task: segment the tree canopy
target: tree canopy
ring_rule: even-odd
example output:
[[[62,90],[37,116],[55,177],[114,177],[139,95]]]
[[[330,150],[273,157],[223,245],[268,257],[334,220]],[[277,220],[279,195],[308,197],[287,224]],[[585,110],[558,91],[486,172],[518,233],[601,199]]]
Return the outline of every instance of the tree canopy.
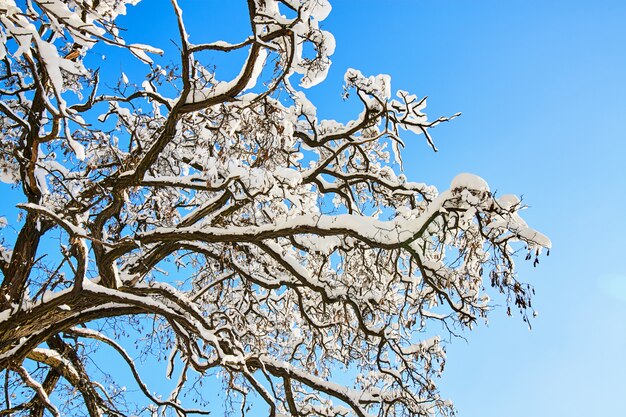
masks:
[[[391,87],[391,77],[346,70],[344,98],[359,103],[362,111],[349,121],[320,120],[305,90],[324,81],[335,48],[333,35],[319,26],[332,9],[326,0],[248,0],[249,36],[235,44],[207,38],[205,43],[191,43],[181,6],[172,0],[170,12],[176,17],[179,56],[168,56],[169,65],[159,65],[160,49],[126,40],[115,19],[138,0],[0,0],[0,179],[4,190],[20,191],[19,219],[0,218],[0,369],[4,370],[3,415],[193,415],[211,411],[209,385],[220,384],[233,412],[245,414],[252,403],[269,415],[370,416],[450,415],[452,403],[440,397],[435,381],[444,369],[445,352],[438,330],[453,334],[485,319],[493,306],[489,294],[500,295],[527,320],[533,289],[516,278],[514,259],[518,252],[535,260],[551,241],[525,223],[518,213],[525,205],[514,195],[496,196],[483,179],[469,173],[456,176],[447,191],[406,179],[402,169],[403,138],[419,135],[436,151],[429,129],[452,118],[427,119],[426,99]],[[116,85],[99,85],[99,70],[88,65],[88,53],[96,47],[121,48],[144,63],[148,75],[119,73]],[[107,371],[106,361],[96,350],[104,346],[118,356],[146,401],[135,401]],[[162,376],[173,380],[171,391],[157,393],[134,359],[137,352],[163,365]],[[222,80],[216,76],[216,58],[244,50],[247,58],[235,78]]]

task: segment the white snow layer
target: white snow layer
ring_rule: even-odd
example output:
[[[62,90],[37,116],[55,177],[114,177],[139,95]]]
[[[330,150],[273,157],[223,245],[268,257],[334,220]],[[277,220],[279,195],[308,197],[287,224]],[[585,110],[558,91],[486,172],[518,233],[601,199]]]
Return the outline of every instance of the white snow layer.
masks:
[[[490,191],[489,187],[486,181],[480,177],[476,175],[468,173],[461,173],[456,176],[451,182],[450,189],[453,190],[461,188],[466,188],[470,190],[486,192]]]

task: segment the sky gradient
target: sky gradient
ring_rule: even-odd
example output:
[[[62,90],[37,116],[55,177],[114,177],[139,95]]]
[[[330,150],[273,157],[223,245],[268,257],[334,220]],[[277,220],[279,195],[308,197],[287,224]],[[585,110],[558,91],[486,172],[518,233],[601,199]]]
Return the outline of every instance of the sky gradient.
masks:
[[[483,326],[448,346],[448,362],[442,383],[443,393],[455,401],[460,416],[489,417],[621,415],[626,408],[626,268],[621,260],[626,222],[623,215],[626,198],[626,135],[623,124],[626,114],[626,26],[625,2],[537,1],[484,1],[472,2],[398,1],[381,8],[379,2],[365,1],[360,8],[347,1],[338,1],[325,24],[335,35],[338,45],[330,78],[335,80],[348,65],[369,73],[385,72],[392,76],[394,87],[429,96],[429,114],[436,116],[463,112],[461,117],[432,131],[440,152],[434,155],[417,137],[405,160],[409,178],[445,187],[457,172],[472,172],[485,178],[501,194],[518,193],[530,207],[524,215],[529,224],[551,237],[554,250],[536,269],[520,258],[520,277],[534,284],[538,293],[533,304],[539,313],[530,332],[518,317],[507,318],[502,307],[493,314],[488,327]]]

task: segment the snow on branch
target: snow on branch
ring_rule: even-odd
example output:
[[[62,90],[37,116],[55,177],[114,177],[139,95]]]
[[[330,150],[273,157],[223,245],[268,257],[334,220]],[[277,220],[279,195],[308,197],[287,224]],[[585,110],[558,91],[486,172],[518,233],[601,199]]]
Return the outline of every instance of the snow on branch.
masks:
[[[107,368],[87,353],[102,344],[116,352],[146,401],[136,403],[137,411],[186,415],[210,412],[208,385],[221,382],[231,403],[261,414],[338,416],[451,415],[452,404],[441,397],[435,383],[445,367],[444,338],[433,334],[440,328],[453,336],[486,320],[498,302],[516,310],[528,322],[534,289],[516,276],[519,253],[536,264],[552,242],[522,219],[523,202],[514,195],[496,196],[483,178],[467,173],[457,175],[445,190],[408,179],[403,171],[404,147],[419,134],[436,151],[430,129],[457,116],[428,118],[425,98],[394,88],[389,75],[365,75],[355,68],[345,71],[343,96],[362,107],[352,120],[321,120],[305,89],[324,83],[335,48],[334,37],[320,25],[332,9],[326,0],[247,0],[249,32],[233,42],[190,36],[187,23],[194,4],[170,1],[178,54],[161,58],[161,49],[136,42],[115,23],[137,0],[31,1],[0,0],[0,185],[22,192],[19,220],[0,217],[0,369],[7,370],[9,393],[31,392],[32,397],[6,409],[15,412],[31,407],[57,415],[75,405],[91,415],[124,415],[132,397],[107,379]],[[94,70],[84,56],[96,46],[124,48],[127,57],[148,63],[140,86],[132,82],[143,74],[117,73],[116,65]],[[179,375],[166,396],[153,392],[133,353],[163,367],[164,376]],[[236,76],[225,80],[216,76],[220,58],[240,49],[246,58]],[[59,394],[69,385],[81,394],[80,404]],[[100,77],[120,80],[99,84]]]

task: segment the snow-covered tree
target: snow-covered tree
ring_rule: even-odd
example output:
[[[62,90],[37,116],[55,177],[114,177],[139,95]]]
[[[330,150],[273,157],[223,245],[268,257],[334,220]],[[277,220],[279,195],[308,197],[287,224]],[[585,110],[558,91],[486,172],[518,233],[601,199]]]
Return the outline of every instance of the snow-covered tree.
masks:
[[[170,1],[177,23],[179,56],[167,56],[170,67],[156,64],[160,49],[130,42],[114,21],[138,0],[0,0],[0,177],[3,196],[20,195],[20,217],[4,215],[0,223],[0,367],[3,371],[3,415],[184,415],[210,412],[209,396],[218,383],[229,408],[244,415],[254,400],[254,415],[383,416],[448,415],[454,411],[450,402],[441,398],[434,382],[443,370],[444,350],[437,332],[454,333],[485,319],[492,306],[489,295],[501,297],[526,320],[533,288],[516,279],[514,253],[536,258],[550,240],[527,226],[518,213],[524,207],[515,195],[495,196],[483,179],[466,173],[455,177],[446,191],[408,180],[402,173],[402,136],[418,134],[434,149],[429,129],[449,118],[427,119],[424,100],[404,91],[393,92],[388,75],[367,76],[351,68],[345,74],[345,97],[363,108],[353,121],[320,120],[304,89],[323,82],[331,63],[335,39],[319,26],[331,10],[326,0],[247,0],[250,34],[239,42],[192,43],[186,31],[183,11],[176,0]],[[144,63],[149,76],[119,73],[117,85],[99,82],[99,72],[88,65],[88,53],[96,48],[119,48]],[[225,55],[242,50],[248,55],[236,78],[219,80],[207,53]],[[145,402],[124,391],[117,376],[107,377],[109,362],[128,366],[126,383],[145,395]],[[163,367],[164,384],[145,379],[137,355]],[[118,355],[116,360],[103,356],[97,349]],[[210,3],[189,3],[195,7],[210,7]]]

